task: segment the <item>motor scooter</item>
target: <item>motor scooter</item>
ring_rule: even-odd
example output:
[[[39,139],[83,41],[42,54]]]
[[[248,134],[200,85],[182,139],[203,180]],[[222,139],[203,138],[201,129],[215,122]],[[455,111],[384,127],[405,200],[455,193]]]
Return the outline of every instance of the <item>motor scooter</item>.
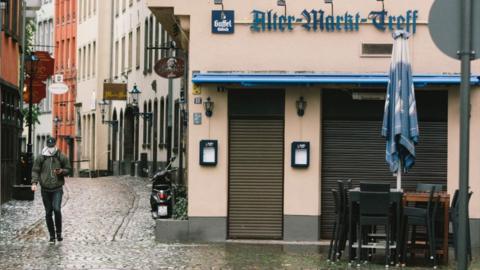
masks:
[[[157,172],[151,179],[152,183],[152,189],[150,199],[152,218],[155,219],[170,218],[172,217],[174,196],[173,191],[173,184],[171,180],[171,176],[172,172],[176,171],[176,168],[172,168],[172,164],[176,157],[172,157],[168,165],[164,168]]]

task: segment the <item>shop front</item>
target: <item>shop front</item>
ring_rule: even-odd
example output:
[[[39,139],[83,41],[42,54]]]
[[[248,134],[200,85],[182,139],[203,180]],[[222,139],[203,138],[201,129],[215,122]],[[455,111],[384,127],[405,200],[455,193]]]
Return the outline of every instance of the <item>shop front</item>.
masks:
[[[442,54],[431,41],[426,21],[432,1],[405,1],[387,4],[389,17],[381,17],[377,0],[355,5],[345,0],[335,1],[335,15],[330,14],[330,6],[308,1],[287,2],[287,9],[276,6],[276,2],[243,1],[239,3],[225,3],[224,7],[206,3],[193,4],[186,1],[150,0],[149,5],[156,16],[171,16],[175,21],[163,20],[161,24],[178,26],[179,34],[173,39],[183,46],[188,46],[190,79],[188,102],[188,154],[189,225],[197,240],[258,239],[313,241],[330,238],[333,221],[333,202],[331,192],[338,180],[351,179],[356,186],[362,181],[388,181],[394,186],[395,181],[385,161],[385,140],[380,136],[392,45],[392,32],[399,29],[407,30],[412,33],[409,43],[413,69],[419,119],[420,136],[415,167],[403,178],[403,187],[409,189],[420,183],[443,183],[451,194],[458,185],[459,113],[458,108],[459,64]],[[480,235],[473,235],[474,228],[480,228],[480,209],[472,204],[470,213],[473,243],[480,244]],[[472,104],[480,104],[480,78],[472,75]],[[480,130],[480,109],[472,109],[472,139]],[[480,168],[471,165],[471,186],[475,194],[480,192],[480,183],[475,182],[475,176],[480,175]],[[480,155],[480,144],[471,141],[471,163]],[[480,65],[474,62],[473,74],[480,74]]]

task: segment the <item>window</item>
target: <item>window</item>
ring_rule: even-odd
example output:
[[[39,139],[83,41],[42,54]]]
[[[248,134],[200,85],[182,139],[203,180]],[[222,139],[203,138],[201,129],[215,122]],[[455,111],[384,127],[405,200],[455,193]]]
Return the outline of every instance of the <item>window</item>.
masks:
[[[122,48],[121,59],[121,69],[122,75],[125,71],[125,58],[126,50],[125,37],[122,37],[121,44]]]
[[[96,10],[97,0],[92,0],[93,2],[92,6],[93,10],[93,14],[95,15],[96,14]]]
[[[142,140],[143,144],[142,147],[144,147],[145,149],[147,142],[147,120],[144,116],[143,118],[143,142]],[[146,112],[147,112],[147,104],[148,103],[144,102],[144,106],[143,111]]]
[[[130,32],[128,38],[128,69],[129,71],[132,70],[132,60],[133,54],[132,50],[133,42],[133,34],[134,33]]]
[[[86,71],[86,48],[84,45],[83,49],[83,53],[82,66],[83,64],[82,71],[82,79],[85,79]]]
[[[68,70],[71,66],[70,54],[70,39],[67,39],[65,51],[66,51],[66,66]]]
[[[165,115],[165,102],[164,97],[161,97],[160,106],[160,114],[159,121],[160,119],[159,128],[160,128],[159,133],[159,147],[162,148],[164,147],[164,139]]]
[[[149,62],[147,50],[148,44],[148,19],[145,19],[144,39],[144,74],[146,74],[148,69],[148,60]]]
[[[87,0],[88,5],[87,9],[88,13],[88,17],[92,16],[91,15],[91,0]]]
[[[65,58],[64,56],[65,42],[63,39],[61,42],[60,52],[60,56],[59,60],[60,62],[60,68],[63,69],[64,69],[64,64]]]
[[[96,70],[96,43],[94,40],[93,44],[93,48],[92,65],[92,74],[94,77]]]
[[[126,0],[122,0],[122,13],[125,12],[126,8]]]
[[[174,109],[174,118],[173,145],[173,152],[178,153],[179,145],[179,121],[180,123],[179,114],[179,110],[180,108],[179,103],[179,99],[177,99],[175,100]]]
[[[87,78],[90,78],[91,74],[91,46],[89,43],[88,47],[87,62]]]
[[[147,143],[149,147],[151,146],[152,142],[152,119],[149,119],[151,120],[147,122],[148,124],[148,134]],[[151,99],[148,104],[148,112],[151,113],[152,113],[152,104]]]
[[[118,69],[119,63],[119,56],[118,58],[119,52],[119,43],[118,39],[115,43],[115,49],[114,53],[115,53],[114,57],[115,61],[114,66],[114,73],[117,78],[119,75]]]
[[[166,39],[167,33],[166,31],[162,29],[161,36],[161,42],[162,46],[165,46],[166,44]],[[165,58],[167,54],[167,50],[162,50],[161,53],[161,58]]]
[[[140,60],[141,52],[140,54],[141,48],[141,34],[140,25],[136,30],[136,57],[135,55],[136,63],[136,69],[139,69],[140,67]]]
[[[171,136],[171,133],[169,133],[169,124],[170,124],[168,118],[169,120],[169,113],[170,115],[169,108],[169,104],[168,99],[169,101],[169,95],[167,95],[165,99],[165,115],[164,113],[165,121],[164,119],[165,125],[165,143],[164,145],[168,148],[172,147],[171,146],[171,142],[170,140]]]
[[[161,29],[161,26],[159,22],[157,21],[156,25],[155,38],[155,48],[156,46],[155,53],[155,64],[159,59],[159,50],[158,48],[160,44],[159,43],[159,37]]]
[[[79,67],[77,74],[77,79],[79,80],[81,77],[81,71],[82,65],[81,61],[80,61],[78,65],[78,69]],[[80,59],[82,59],[82,49],[80,49],[82,48],[78,49],[78,59],[82,60]]]
[[[149,45],[151,49],[153,46],[153,31],[154,27],[153,20],[153,16],[150,16],[150,20],[149,37]],[[148,51],[149,56],[148,67],[148,71],[149,73],[152,72],[153,63],[152,65],[153,59],[153,51],[154,50],[150,49]]]
[[[390,57],[392,53],[393,44],[392,46],[392,44],[368,43],[362,43],[362,55],[365,56],[383,56]]]
[[[115,0],[115,15],[118,16],[119,14],[119,7],[120,3],[119,0]]]
[[[129,0],[129,6],[132,6],[133,4],[133,0]]]

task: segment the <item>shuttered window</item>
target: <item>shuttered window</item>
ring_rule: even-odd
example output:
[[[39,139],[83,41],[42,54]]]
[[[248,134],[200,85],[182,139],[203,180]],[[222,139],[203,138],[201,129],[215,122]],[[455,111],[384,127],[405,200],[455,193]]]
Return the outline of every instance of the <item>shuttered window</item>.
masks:
[[[372,100],[353,100],[348,93],[333,90],[323,93],[322,149],[322,193],[321,234],[322,238],[330,238],[335,216],[333,200],[331,189],[337,189],[337,181],[350,178],[355,186],[359,186],[360,181],[370,181],[389,182],[392,188],[396,186],[396,177],[392,177],[385,159],[385,140],[380,134],[382,125],[384,101]],[[416,98],[420,132],[420,140],[416,150],[417,157],[416,163],[410,172],[402,176],[402,187],[406,190],[414,190],[417,183],[436,183],[447,184],[447,103],[448,98],[446,92],[440,91],[423,92],[417,91]]]

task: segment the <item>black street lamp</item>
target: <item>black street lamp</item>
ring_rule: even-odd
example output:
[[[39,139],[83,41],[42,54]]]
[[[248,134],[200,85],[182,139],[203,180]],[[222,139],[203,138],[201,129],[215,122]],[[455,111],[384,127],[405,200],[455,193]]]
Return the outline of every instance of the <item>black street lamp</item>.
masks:
[[[28,115],[27,119],[28,129],[27,155],[28,170],[26,179],[29,184],[31,180],[31,173],[33,165],[33,150],[32,139],[33,133],[32,135],[33,129],[32,130],[33,122],[33,82],[35,78],[35,74],[37,71],[37,67],[39,60],[37,56],[36,57],[33,53],[28,56],[24,59],[30,62],[30,67],[28,71],[29,80],[29,84],[28,95],[29,96],[28,103]]]
[[[53,120],[53,121],[55,125],[55,138],[58,142],[58,126],[61,121],[62,123],[62,119],[60,117],[56,116],[55,116]]]
[[[133,89],[129,91],[128,104],[126,105],[136,108],[136,110],[134,110],[134,114],[137,118],[140,116],[144,118],[146,120],[151,124],[152,116],[152,112],[139,112],[138,104],[139,102],[139,98],[142,92],[139,90],[136,84],[134,84]]]
[[[103,100],[98,103],[100,105],[100,109],[102,116],[102,124],[106,124],[110,126],[115,126],[118,124],[118,120],[105,120],[105,115],[107,112],[107,108],[109,108],[111,104],[109,101]]]

